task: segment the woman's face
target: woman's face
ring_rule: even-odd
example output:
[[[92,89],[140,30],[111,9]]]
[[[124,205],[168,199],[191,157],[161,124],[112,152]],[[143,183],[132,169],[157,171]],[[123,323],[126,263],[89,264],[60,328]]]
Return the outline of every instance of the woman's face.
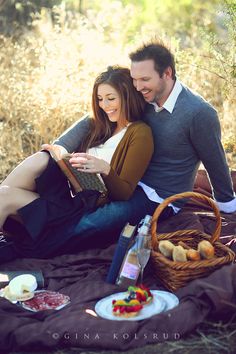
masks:
[[[111,86],[111,85],[103,83],[105,84],[101,84],[98,86],[97,97],[100,108],[106,113],[108,117],[111,122],[118,122],[121,118],[121,101],[119,93]]]

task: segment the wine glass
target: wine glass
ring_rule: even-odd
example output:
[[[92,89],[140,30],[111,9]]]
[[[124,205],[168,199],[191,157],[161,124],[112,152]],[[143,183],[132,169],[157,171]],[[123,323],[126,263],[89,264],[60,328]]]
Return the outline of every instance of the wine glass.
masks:
[[[147,264],[150,257],[151,249],[151,236],[149,235],[138,235],[137,238],[136,242],[137,246],[137,257],[140,268],[140,282],[142,285],[143,281],[143,277],[144,269]]]

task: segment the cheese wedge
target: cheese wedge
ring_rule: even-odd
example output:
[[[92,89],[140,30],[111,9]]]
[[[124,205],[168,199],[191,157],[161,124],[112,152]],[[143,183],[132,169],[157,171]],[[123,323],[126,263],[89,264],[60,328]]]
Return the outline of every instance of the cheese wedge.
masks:
[[[33,292],[35,291],[37,287],[37,283],[36,279],[33,275],[29,274],[23,274],[12,279],[9,284],[5,289],[5,297],[9,299],[11,301],[24,301],[29,299],[33,297],[34,296]]]

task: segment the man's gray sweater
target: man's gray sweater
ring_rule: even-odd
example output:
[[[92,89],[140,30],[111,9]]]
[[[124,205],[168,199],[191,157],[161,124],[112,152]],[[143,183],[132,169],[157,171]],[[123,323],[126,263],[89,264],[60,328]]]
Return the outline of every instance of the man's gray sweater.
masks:
[[[232,183],[224,151],[221,142],[221,133],[219,120],[215,109],[200,96],[195,94],[184,86],[177,99],[173,112],[171,113],[164,109],[157,113],[152,105],[148,105],[145,113],[144,120],[152,129],[154,140],[154,153],[152,159],[146,172],[142,179],[143,182],[154,189],[163,199],[174,194],[192,190],[196,173],[201,161],[208,172],[213,189],[214,196],[217,201],[224,202],[231,201],[234,197]]]

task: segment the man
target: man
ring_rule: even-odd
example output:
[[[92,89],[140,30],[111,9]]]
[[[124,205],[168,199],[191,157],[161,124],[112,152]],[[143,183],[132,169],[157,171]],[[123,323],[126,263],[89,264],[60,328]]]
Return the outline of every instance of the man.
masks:
[[[155,151],[152,162],[142,180],[144,189],[148,186],[153,188],[162,199],[176,193],[192,190],[194,181],[199,164],[203,163],[209,175],[213,189],[214,196],[220,209],[225,212],[232,212],[236,210],[236,200],[234,194],[230,175],[223,148],[220,139],[220,124],[215,109],[201,97],[195,94],[176,79],[174,57],[162,43],[150,43],[130,55],[131,61],[131,73],[135,87],[141,92],[148,104],[144,120],[151,126],[155,143]]]
[[[167,197],[174,194],[192,190],[195,178],[200,162],[204,164],[209,176],[212,185],[213,195],[221,211],[231,213],[236,211],[236,199],[233,189],[232,182],[224,151],[221,142],[221,133],[219,120],[215,109],[200,96],[194,93],[180,82],[176,77],[174,57],[165,45],[159,42],[153,42],[143,46],[136,51],[130,54],[131,64],[131,74],[135,88],[142,93],[147,103],[144,121],[151,126],[154,138],[155,146],[153,157],[147,170],[133,196],[129,201],[121,202],[113,202],[83,217],[75,227],[78,241],[80,237],[98,234],[103,235],[108,234],[113,235],[121,230],[126,221],[137,223],[145,214],[152,214],[157,206]],[[86,132],[87,118],[85,118],[54,142],[70,151],[74,141],[79,139]],[[183,201],[177,201],[163,212],[163,219],[178,212],[183,204]]]

